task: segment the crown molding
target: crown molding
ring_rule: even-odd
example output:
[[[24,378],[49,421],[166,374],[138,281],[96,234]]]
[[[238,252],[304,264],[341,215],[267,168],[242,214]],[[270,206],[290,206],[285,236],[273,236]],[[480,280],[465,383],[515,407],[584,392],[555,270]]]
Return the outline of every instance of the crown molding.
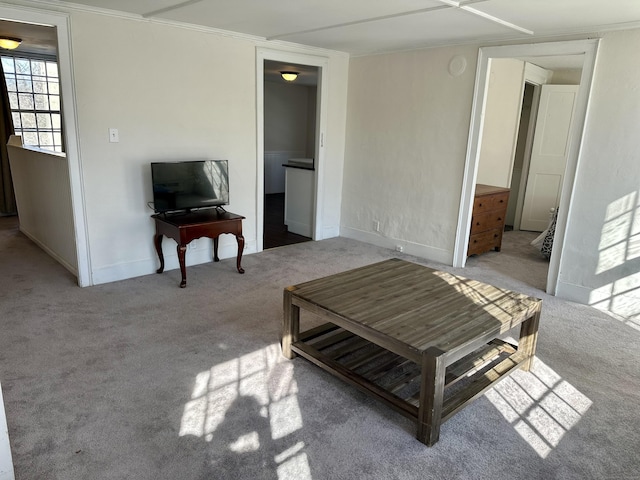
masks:
[[[313,53],[325,56],[329,55],[350,56],[347,52],[322,48],[280,40],[269,40],[263,37],[183,22],[152,17],[146,17],[140,14],[136,14],[109,9],[78,4],[62,0],[18,0],[8,1],[4,0],[0,5],[4,5],[54,13],[66,13],[79,12],[99,15],[128,20],[173,27],[250,42],[258,46],[262,46]]]

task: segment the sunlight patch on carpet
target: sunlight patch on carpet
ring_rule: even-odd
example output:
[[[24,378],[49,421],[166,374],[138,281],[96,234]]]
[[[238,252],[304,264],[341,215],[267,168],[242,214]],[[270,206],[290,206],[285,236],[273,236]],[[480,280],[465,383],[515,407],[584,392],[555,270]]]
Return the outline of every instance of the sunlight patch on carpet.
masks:
[[[517,371],[484,394],[504,417],[538,454],[541,458],[546,458],[569,430],[575,426],[591,406],[593,402],[565,380],[537,357],[530,372]]]
[[[190,401],[185,404],[178,436],[190,435],[201,438],[208,442],[222,443],[228,451],[239,455],[262,450],[273,451],[264,447],[272,442],[281,450],[273,456],[273,464],[279,478],[297,478],[301,480],[311,480],[311,475],[304,442],[296,441],[296,434],[303,426],[302,416],[297,397],[298,388],[295,380],[293,363],[286,360],[281,353],[280,345],[276,343],[217,365],[196,375]]]

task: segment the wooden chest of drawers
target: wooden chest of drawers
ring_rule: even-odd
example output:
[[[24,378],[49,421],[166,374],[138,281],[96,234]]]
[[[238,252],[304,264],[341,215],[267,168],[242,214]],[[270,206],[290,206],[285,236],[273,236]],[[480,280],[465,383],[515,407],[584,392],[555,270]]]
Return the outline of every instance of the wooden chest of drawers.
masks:
[[[476,189],[473,209],[468,251],[468,256],[483,253],[491,250],[500,251],[507,207],[510,189],[506,188],[496,187],[487,185],[477,184]]]

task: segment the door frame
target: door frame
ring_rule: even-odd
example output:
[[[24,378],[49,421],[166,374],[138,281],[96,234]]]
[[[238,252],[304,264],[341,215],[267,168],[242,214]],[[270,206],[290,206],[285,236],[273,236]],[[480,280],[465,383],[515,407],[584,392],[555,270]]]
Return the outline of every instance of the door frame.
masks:
[[[530,81],[525,76],[525,89],[527,84],[531,85],[533,89],[533,95],[529,121],[525,142],[524,151],[524,155],[521,174],[519,181],[518,195],[516,199],[515,215],[513,229],[520,230],[521,221],[524,202],[524,196],[527,183],[533,143],[533,139],[535,130],[535,124],[537,119],[541,88],[542,84],[537,84]]]
[[[548,83],[551,80],[552,72],[527,62],[526,61],[524,71],[524,76],[521,95],[524,101],[524,95],[527,84],[531,85],[533,89],[532,105],[528,121],[528,127],[524,145],[523,160],[521,175],[519,181],[518,195],[516,199],[515,213],[513,230],[520,230],[520,227],[525,190],[527,182],[535,128],[535,124],[537,117],[541,90],[541,86]],[[521,105],[521,115],[519,121],[522,119],[522,102]]]
[[[327,57],[256,47],[256,108],[257,136],[256,199],[256,252],[263,251],[264,221],[264,61],[269,60],[318,67],[317,101],[316,120],[316,139],[314,163],[315,172],[312,240],[318,240],[322,239],[323,226],[322,222],[323,194],[324,190],[323,177],[325,148],[324,147],[324,131],[326,133],[328,97],[328,67],[329,61]]]
[[[58,47],[57,59],[60,76],[60,84],[62,99],[62,117],[65,140],[65,151],[69,172],[70,186],[77,264],[77,280],[79,287],[89,286],[93,284],[91,273],[84,190],[82,166],[79,139],[77,132],[77,118],[75,84],[73,69],[70,27],[70,16],[64,13],[2,5],[0,9],[0,17],[6,20],[27,23],[44,25],[56,27],[56,31]]]
[[[584,55],[583,67],[576,106],[576,123],[570,137],[569,152],[563,184],[554,240],[554,247],[550,260],[546,292],[552,295],[556,294],[559,273],[562,261],[562,252],[564,247],[567,225],[571,212],[576,174],[579,167],[581,150],[599,43],[599,38],[570,41],[479,48],[473,103],[472,107],[470,128],[464,172],[453,257],[453,266],[463,268],[466,262],[473,202],[479,159],[479,155],[488,81],[490,58],[511,58],[545,56]]]

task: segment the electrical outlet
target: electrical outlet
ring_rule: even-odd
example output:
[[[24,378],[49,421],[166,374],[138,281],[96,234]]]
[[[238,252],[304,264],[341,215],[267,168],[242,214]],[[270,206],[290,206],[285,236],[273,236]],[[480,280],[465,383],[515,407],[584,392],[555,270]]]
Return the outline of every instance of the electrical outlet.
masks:
[[[404,249],[402,245],[396,245],[395,250],[398,252],[402,253]]]
[[[374,220],[373,223],[373,231],[378,232],[380,231],[380,222],[376,220]]]
[[[197,249],[196,248],[197,244],[197,240],[192,240],[188,245],[188,249],[191,250]]]
[[[118,143],[119,141],[119,132],[117,128],[109,128],[109,139],[110,143]]]

